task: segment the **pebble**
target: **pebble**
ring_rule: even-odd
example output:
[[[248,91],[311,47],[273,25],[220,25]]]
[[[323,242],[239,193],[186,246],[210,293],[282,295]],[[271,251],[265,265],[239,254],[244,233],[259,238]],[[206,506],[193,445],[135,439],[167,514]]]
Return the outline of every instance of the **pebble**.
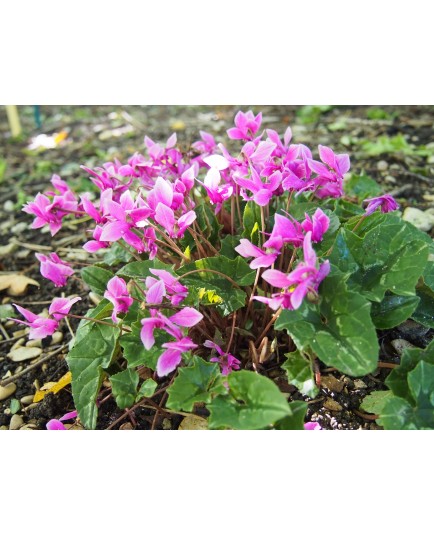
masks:
[[[13,201],[9,200],[8,200],[3,204],[3,208],[5,212],[9,212],[10,213],[15,212],[15,207]]]
[[[36,430],[39,428],[36,425],[28,424],[21,427],[20,430]]]
[[[41,348],[42,346],[42,340],[40,339],[33,339],[26,342],[25,346],[31,348]]]
[[[15,350],[16,349],[22,347],[25,341],[25,339],[23,338],[19,338],[21,339],[16,340],[14,344],[12,345],[11,350]]]
[[[18,430],[24,423],[23,419],[20,415],[16,414],[12,416],[9,426],[9,430]]]
[[[342,391],[344,387],[344,383],[334,377],[335,376],[330,375],[328,376],[322,376],[321,379],[321,386],[322,386],[330,390],[338,393],[342,392]]]
[[[5,386],[0,386],[0,401],[7,399],[10,396],[16,392],[17,387],[15,383],[11,383]]]
[[[26,222],[20,222],[16,224],[11,228],[11,232],[14,234],[19,234],[23,232],[28,229],[28,223]]]
[[[171,422],[169,419],[165,418],[164,420],[163,418],[162,426],[163,430],[168,430],[172,429]]]
[[[132,424],[128,422],[129,423],[123,423],[125,424],[121,425],[119,429],[122,430],[133,430],[133,428]]]
[[[396,184],[397,180],[391,175],[387,175],[386,177],[385,175],[384,181],[391,184]]]
[[[14,333],[14,335],[15,337],[19,337],[27,335],[29,333],[29,329],[27,328],[23,328],[25,329],[16,330]]]
[[[339,403],[334,400],[330,398],[327,398],[323,404],[325,408],[331,411],[342,411],[343,408],[342,407]]]
[[[36,348],[20,347],[10,351],[7,355],[13,362],[19,362],[36,358],[42,353],[42,348]]]
[[[355,380],[354,381],[354,388],[357,389],[366,389],[367,387],[366,383],[363,380],[357,379]]]
[[[21,404],[26,405],[32,404],[33,402],[33,395],[25,395],[27,396],[23,396],[20,400]]]
[[[63,333],[58,331],[57,331],[52,334],[52,344],[59,344],[63,339]]]
[[[415,346],[408,341],[404,339],[396,339],[389,342],[398,354],[400,356],[403,354],[404,350],[409,349],[415,348]]]
[[[434,225],[434,215],[427,211],[423,211],[419,209],[412,207],[407,207],[404,211],[402,219],[412,224],[417,228],[422,231],[429,232]]]
[[[18,249],[18,245],[12,242],[9,243],[5,245],[1,246],[0,247],[0,258],[5,257],[6,257],[12,254]]]
[[[384,160],[380,160],[377,164],[377,169],[380,171],[385,171],[387,170],[389,166],[388,162]]]

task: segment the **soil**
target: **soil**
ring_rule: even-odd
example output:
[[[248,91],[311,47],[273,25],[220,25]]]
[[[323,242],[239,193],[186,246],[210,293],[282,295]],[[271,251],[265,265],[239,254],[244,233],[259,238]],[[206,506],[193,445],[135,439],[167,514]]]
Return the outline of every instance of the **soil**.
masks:
[[[144,134],[162,142],[175,130],[182,147],[187,148],[198,136],[199,130],[208,130],[222,140],[225,131],[231,124],[237,110],[263,111],[263,126],[282,132],[289,123],[293,129],[293,139],[314,148],[317,144],[330,145],[337,152],[349,152],[354,172],[364,172],[380,183],[384,191],[393,194],[404,208],[408,206],[426,209],[434,206],[434,183],[432,159],[411,154],[394,153],[369,156],[361,149],[360,140],[375,140],[382,135],[403,134],[409,143],[418,146],[433,143],[434,107],[420,106],[332,107],[305,124],[298,106],[244,106],[41,106],[42,126],[38,128],[35,123],[33,106],[19,107],[24,132],[20,140],[11,140],[4,108],[0,109],[0,247],[13,244],[8,252],[0,253],[0,271],[23,274],[39,282],[40,288],[30,285],[22,296],[10,298],[5,291],[0,291],[0,304],[17,303],[36,312],[48,306],[58,289],[41,277],[34,252],[61,251],[63,257],[76,263],[77,268],[90,261],[88,254],[84,254],[81,245],[85,240],[85,228],[75,225],[64,227],[53,239],[49,233],[30,229],[31,218],[20,210],[21,205],[38,192],[48,190],[51,173],[57,173],[75,189],[88,187],[86,176],[79,168],[81,164],[92,167],[117,157],[122,161],[135,152],[143,150]],[[399,363],[399,352],[391,343],[397,339],[403,339],[418,347],[425,347],[434,336],[434,331],[414,323],[407,323],[401,327],[377,333],[381,344],[380,366],[374,373],[362,378],[350,378],[319,364],[322,386],[315,401],[304,397],[292,386],[288,384],[276,361],[271,360],[266,363],[262,372],[272,378],[292,400],[305,399],[308,403],[308,418],[319,422],[324,429],[379,429],[374,417],[359,410],[362,399],[371,392],[385,389],[384,381],[393,366]],[[79,320],[71,319],[68,325],[61,323],[63,340],[54,344],[50,337],[43,341],[42,354],[33,361],[37,361],[53,352],[42,364],[26,371],[32,361],[14,362],[7,357],[23,326],[7,320],[1,320],[0,351],[0,381],[24,372],[15,381],[17,388],[12,396],[0,402],[0,429],[9,429],[13,411],[22,417],[24,429],[44,429],[48,420],[59,417],[74,408],[69,385],[56,394],[49,394],[38,404],[29,404],[29,399],[11,406],[11,401],[34,395],[36,388],[58,380],[68,371],[65,359],[68,344]],[[97,429],[177,429],[183,417],[160,409],[139,407],[128,412],[119,410],[110,395],[110,389],[103,384]],[[70,278],[66,287],[59,289],[67,295],[79,295],[83,299],[74,308],[75,314],[84,315],[93,304],[86,286],[79,278]],[[30,139],[43,134],[50,136],[60,133],[56,147],[37,152],[28,150]],[[161,394],[155,397],[156,406],[165,404],[164,388],[171,381],[160,381]],[[387,111],[378,119],[367,119],[374,115],[373,108]],[[1,167],[2,161],[7,164],[2,178]]]

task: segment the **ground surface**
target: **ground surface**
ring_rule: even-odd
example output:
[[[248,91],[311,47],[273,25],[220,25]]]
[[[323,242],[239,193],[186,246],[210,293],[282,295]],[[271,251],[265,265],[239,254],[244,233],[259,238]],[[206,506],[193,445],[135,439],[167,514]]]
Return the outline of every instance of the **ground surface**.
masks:
[[[314,148],[319,144],[328,145],[337,151],[350,153],[353,171],[367,173],[382,185],[385,192],[392,193],[402,205],[426,209],[434,207],[433,158],[418,154],[417,148],[433,142],[434,107],[336,107],[313,109],[290,106],[77,106],[41,106],[42,127],[36,128],[33,106],[19,108],[24,130],[22,140],[10,141],[4,108],[0,109],[0,272],[25,275],[40,283],[40,288],[30,285],[21,296],[13,297],[0,290],[0,304],[15,303],[39,311],[51,303],[54,287],[40,276],[34,252],[57,251],[78,268],[90,260],[80,247],[85,240],[84,229],[78,225],[66,227],[53,238],[49,234],[30,229],[31,218],[20,210],[23,203],[48,188],[52,173],[57,173],[73,187],[86,190],[88,182],[79,165],[96,166],[116,157],[123,161],[136,151],[143,152],[143,134],[162,142],[175,130],[184,148],[197,139],[200,129],[211,131],[220,141],[238,109],[262,111],[264,116],[263,126],[283,132],[289,123],[293,128],[293,139]],[[65,357],[68,342],[77,324],[72,320],[62,327],[63,331],[44,341],[39,355],[32,361],[12,362],[8,355],[14,344],[26,344],[27,340],[19,325],[3,319],[0,325],[0,381],[15,377],[16,391],[0,402],[0,429],[22,428],[44,429],[47,421],[74,409],[69,386],[54,394],[47,395],[41,403],[31,403],[36,388],[58,380],[67,372]],[[374,419],[360,410],[360,402],[371,391],[384,389],[384,381],[392,366],[399,362],[400,347],[395,341],[399,339],[424,348],[433,337],[434,333],[422,326],[406,324],[399,328],[380,333],[382,366],[374,373],[364,378],[350,378],[331,370],[321,369],[323,383],[318,398],[309,401],[308,417],[318,421],[326,429],[378,429]],[[174,429],[179,426],[182,417],[151,408],[140,408],[129,414],[118,409],[106,389],[102,393],[98,428]],[[80,295],[83,301],[73,311],[83,315],[92,304],[87,287],[78,279],[71,278],[63,293]],[[266,372],[293,399],[303,398],[285,379],[278,367],[270,363]],[[378,147],[381,136],[395,137],[400,134],[405,137],[406,147]],[[38,141],[55,146],[40,152],[28,149],[30,139],[42,134]],[[364,145],[363,140],[375,143],[377,148]],[[164,401],[157,396],[156,403],[164,405]],[[43,363],[32,366],[43,358]]]

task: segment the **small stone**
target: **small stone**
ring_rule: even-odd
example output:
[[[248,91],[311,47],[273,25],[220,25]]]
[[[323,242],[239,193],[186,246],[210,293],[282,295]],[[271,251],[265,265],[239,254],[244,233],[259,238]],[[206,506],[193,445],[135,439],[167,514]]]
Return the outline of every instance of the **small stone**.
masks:
[[[33,339],[26,342],[25,346],[31,348],[41,348],[42,346],[42,340],[40,339]]]
[[[32,404],[33,402],[33,395],[26,395],[20,399],[21,404],[26,405]]]
[[[21,430],[35,430],[39,428],[36,425],[28,424],[27,425],[23,425],[20,429]]]
[[[416,208],[412,207],[407,207],[404,211],[402,219],[412,224],[417,228],[422,231],[429,232],[434,225],[434,215]]]
[[[6,355],[14,362],[19,362],[36,358],[42,353],[42,348],[35,348],[21,347],[11,351]]]
[[[15,212],[15,207],[13,201],[9,200],[8,200],[3,204],[3,208],[5,212],[9,212],[10,213]]]
[[[334,400],[330,398],[327,398],[323,404],[325,408],[331,411],[335,411],[337,412],[342,411],[343,408],[342,407],[339,403]]]
[[[125,424],[121,425],[119,429],[122,430],[133,430],[133,428],[132,424],[128,422],[129,423],[123,423]]]
[[[164,430],[168,430],[172,429],[171,422],[169,419],[165,418],[163,421],[162,426]]]
[[[406,349],[411,349],[416,347],[408,341],[404,339],[396,339],[389,342],[398,354],[400,357]]]
[[[64,333],[57,331],[52,334],[52,344],[59,344],[63,339],[63,334]]]
[[[23,328],[25,329],[16,330],[14,333],[14,336],[17,337],[25,336],[28,332],[29,332],[27,328]]]
[[[0,401],[7,399],[10,396],[16,392],[17,387],[15,383],[11,383],[5,386],[0,386]]]
[[[354,382],[354,388],[357,389],[366,389],[367,387],[366,383],[362,380],[360,379],[355,379]]]
[[[14,234],[19,234],[27,230],[28,228],[28,223],[26,222],[19,222],[11,228],[11,232]]]
[[[23,419],[20,415],[16,414],[12,416],[9,426],[9,430],[18,430],[24,423]]]
[[[37,407],[38,407],[38,403],[33,403],[29,405],[28,405],[26,409],[26,411],[29,410],[33,409]]]
[[[18,249],[18,245],[13,242],[9,242],[8,244],[1,246],[0,247],[0,258],[6,257],[12,254]]]
[[[25,341],[25,339],[24,338],[19,338],[13,345],[12,344],[11,351],[16,349],[22,347]]]
[[[327,376],[322,376],[321,379],[321,385],[331,391],[333,391],[339,393],[343,390],[344,386],[343,382],[342,382],[331,375]]]
[[[94,292],[90,292],[89,294],[89,298],[91,302],[95,305],[97,305],[101,302],[102,298],[95,293]]]
[[[387,170],[389,166],[388,162],[384,160],[380,160],[377,164],[377,169],[380,171],[385,171]]]
[[[397,180],[391,175],[387,175],[384,177],[384,181],[390,184],[396,184]]]

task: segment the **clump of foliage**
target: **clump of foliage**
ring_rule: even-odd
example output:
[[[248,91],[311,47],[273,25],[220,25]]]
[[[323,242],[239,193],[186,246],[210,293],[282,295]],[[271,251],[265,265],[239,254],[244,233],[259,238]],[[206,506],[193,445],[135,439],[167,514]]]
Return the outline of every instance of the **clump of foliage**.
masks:
[[[306,403],[289,400],[267,373],[281,366],[291,384],[312,398],[318,391],[313,370],[317,361],[356,377],[375,371],[379,354],[377,329],[391,328],[414,316],[423,324],[434,290],[431,238],[400,218],[394,198],[380,194],[377,184],[366,176],[349,176],[350,158],[320,144],[317,159],[306,145],[293,143],[289,126],[282,137],[272,129],[260,131],[262,115],[239,111],[228,134],[231,150],[205,131],[186,153],[179,150],[175,133],[163,145],[145,137],[146,155],[135,153],[126,163],[108,162],[95,169],[82,167],[99,193],[96,199],[85,193],[78,197],[58,175],[52,177],[53,190],[39,195],[23,209],[34,216],[33,228],[48,226],[54,236],[67,218],[89,219],[88,239],[82,246],[87,252],[100,255],[98,262],[81,270],[81,278],[102,300],[81,319],[67,359],[72,376],[72,391],[79,418],[86,428],[96,428],[101,382],[108,379],[117,405],[123,409],[151,401],[165,390],[167,411],[205,415],[210,429],[310,429],[316,426],[305,422]],[[410,390],[397,390],[387,407],[426,412],[433,398],[417,394],[415,385],[421,378],[425,394],[426,374],[433,383],[432,364],[415,354],[411,365],[399,374]],[[30,338],[42,338],[52,334],[80,297],[54,298],[47,318],[16,305],[30,329]],[[75,270],[54,253],[38,256],[42,274],[60,288]],[[54,427],[65,427],[57,420]]]

